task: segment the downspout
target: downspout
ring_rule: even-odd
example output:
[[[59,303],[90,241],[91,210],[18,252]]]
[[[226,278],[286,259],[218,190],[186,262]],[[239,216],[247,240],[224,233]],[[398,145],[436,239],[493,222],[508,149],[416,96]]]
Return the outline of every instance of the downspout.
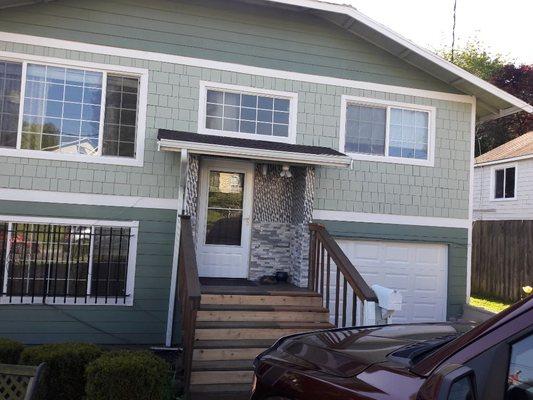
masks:
[[[171,347],[172,343],[172,337],[174,322],[174,313],[175,309],[177,284],[179,254],[181,230],[181,216],[183,215],[185,191],[186,191],[186,183],[188,168],[188,153],[187,149],[182,149],[180,156],[180,173],[178,193],[176,217],[176,223],[174,245],[172,265],[171,283],[170,288],[167,321],[165,345],[167,347]]]

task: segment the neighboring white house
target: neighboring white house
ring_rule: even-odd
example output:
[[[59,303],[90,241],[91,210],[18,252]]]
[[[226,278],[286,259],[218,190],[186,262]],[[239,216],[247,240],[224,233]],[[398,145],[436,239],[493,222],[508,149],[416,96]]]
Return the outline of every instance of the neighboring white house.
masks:
[[[533,130],[480,156],[475,159],[474,188],[474,220],[522,220],[533,219]]]

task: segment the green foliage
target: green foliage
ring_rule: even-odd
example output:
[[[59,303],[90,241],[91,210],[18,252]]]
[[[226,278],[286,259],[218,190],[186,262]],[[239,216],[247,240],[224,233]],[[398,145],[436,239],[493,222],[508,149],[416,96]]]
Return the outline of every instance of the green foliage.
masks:
[[[498,313],[504,310],[509,307],[512,303],[503,302],[499,300],[492,299],[480,297],[476,297],[472,296],[470,299],[470,305],[476,307],[482,308],[486,310],[494,313]]]
[[[22,352],[21,359],[21,364],[32,365],[38,365],[44,361],[47,365],[46,374],[44,379],[43,392],[43,398],[47,400],[80,400],[84,398],[85,380],[85,369],[88,364],[102,355],[102,351],[97,345],[78,343],[66,343],[64,344],[50,344],[27,348]]]
[[[86,388],[87,400],[164,400],[168,395],[168,386],[170,382],[170,372],[167,363],[149,352],[141,351],[117,351],[105,354],[87,367],[87,383]]]
[[[21,353],[24,349],[24,345],[22,343],[8,339],[0,338],[0,363],[9,364],[17,364],[20,358]]]
[[[449,61],[471,73],[487,81],[491,79],[507,62],[502,55],[496,54],[497,55],[492,54],[487,50],[478,42],[474,41],[470,41],[463,47],[455,50],[452,58],[452,52],[448,49],[440,51],[440,55]]]

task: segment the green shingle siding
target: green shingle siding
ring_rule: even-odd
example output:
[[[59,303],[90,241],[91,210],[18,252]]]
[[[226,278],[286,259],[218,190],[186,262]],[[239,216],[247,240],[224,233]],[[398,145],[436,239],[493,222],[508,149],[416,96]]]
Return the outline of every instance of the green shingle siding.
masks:
[[[401,60],[340,28],[310,13],[290,11],[272,7],[256,6],[234,1],[176,1],[172,2],[157,0],[148,2],[139,0],[118,1],[89,0],[75,1],[62,0],[50,4],[32,6],[10,10],[2,10],[0,21],[3,30],[34,35],[164,53],[328,76],[445,91],[456,92],[452,88]]]
[[[341,98],[342,94],[433,106],[437,108],[435,167],[425,167],[361,161],[355,161],[352,169],[318,168],[315,209],[458,218],[468,218],[468,197],[470,105],[461,103],[366,90],[303,82],[180,65],[71,51],[1,42],[0,50],[112,64],[149,68],[149,85],[146,138],[145,164],[142,168],[94,164],[0,157],[0,187],[100,194],[176,198],[179,168],[179,154],[158,152],[156,146],[157,129],[161,128],[196,132],[198,124],[199,81],[204,80],[298,93],[297,143],[338,148],[339,138]]]
[[[139,229],[133,306],[100,305],[96,306],[85,305],[81,306],[43,305],[0,305],[0,337],[10,337],[29,343],[42,343],[64,341],[86,341],[98,343],[126,345],[131,344],[164,344],[165,337],[175,226],[176,213],[170,210],[164,210],[74,205],[0,201],[0,214],[7,215],[112,220],[139,220]]]
[[[468,243],[468,230],[460,228],[449,228],[370,223],[327,221],[316,221],[325,225],[329,232],[335,237],[368,240],[385,240],[428,243],[438,243],[448,245],[448,291],[447,312],[448,318],[461,315],[466,296],[467,255]]]

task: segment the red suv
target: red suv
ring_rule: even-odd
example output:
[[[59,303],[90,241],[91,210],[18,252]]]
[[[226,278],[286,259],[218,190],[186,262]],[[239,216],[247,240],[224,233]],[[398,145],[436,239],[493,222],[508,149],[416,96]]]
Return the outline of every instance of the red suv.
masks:
[[[533,297],[529,297],[475,328],[465,325],[451,323],[396,325],[387,326],[337,329],[290,336],[282,339],[256,359],[252,400],[370,400],[468,400],[533,400]]]

